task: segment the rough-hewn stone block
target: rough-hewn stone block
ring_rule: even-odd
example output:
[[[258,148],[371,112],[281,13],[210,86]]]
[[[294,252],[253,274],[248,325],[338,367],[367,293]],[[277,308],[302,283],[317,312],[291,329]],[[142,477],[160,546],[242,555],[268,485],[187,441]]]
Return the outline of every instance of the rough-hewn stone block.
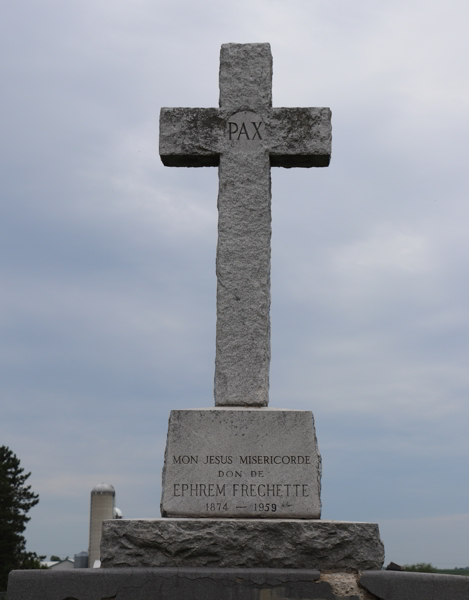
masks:
[[[384,548],[379,536],[379,530],[377,524],[310,520],[157,519],[153,520],[109,520],[104,522],[101,549],[102,567],[200,567],[204,566],[221,567],[294,568],[298,569],[339,570],[353,569],[358,570],[381,568],[384,558]]]

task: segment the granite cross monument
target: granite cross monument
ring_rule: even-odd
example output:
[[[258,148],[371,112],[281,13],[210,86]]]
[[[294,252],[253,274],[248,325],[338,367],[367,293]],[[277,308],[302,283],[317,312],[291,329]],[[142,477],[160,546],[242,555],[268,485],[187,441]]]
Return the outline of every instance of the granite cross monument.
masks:
[[[220,64],[220,108],[162,108],[160,123],[160,154],[164,165],[178,167],[219,166],[217,276],[217,308],[215,394],[215,406],[268,406],[270,350],[270,279],[271,197],[270,167],[325,167],[329,165],[331,149],[331,111],[327,108],[272,108],[272,58],[269,44],[224,44],[221,49]]]
[[[271,197],[270,166],[323,167],[329,165],[331,142],[331,111],[327,108],[272,108],[272,58],[269,44],[225,44],[220,51],[220,108],[162,108],[160,120],[160,154],[164,165],[180,167],[219,166],[217,276],[217,317],[215,383],[215,409],[171,410],[163,476],[162,517],[319,518],[321,465],[311,411],[268,409],[270,346],[270,281]]]

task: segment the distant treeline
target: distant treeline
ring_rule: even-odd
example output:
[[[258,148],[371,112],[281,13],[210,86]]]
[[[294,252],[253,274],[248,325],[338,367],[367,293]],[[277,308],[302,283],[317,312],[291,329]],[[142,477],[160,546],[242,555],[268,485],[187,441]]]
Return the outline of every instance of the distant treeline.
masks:
[[[430,563],[417,563],[415,564],[405,565],[401,568],[406,571],[419,572],[432,573],[449,574],[456,575],[469,576],[469,567],[460,568],[456,567],[453,569],[439,569],[435,567]]]

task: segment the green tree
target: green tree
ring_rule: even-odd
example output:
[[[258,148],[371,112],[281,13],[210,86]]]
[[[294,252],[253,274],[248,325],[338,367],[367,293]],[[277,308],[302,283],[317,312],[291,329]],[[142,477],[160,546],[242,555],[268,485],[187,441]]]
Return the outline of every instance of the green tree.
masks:
[[[31,473],[24,473],[24,469],[20,467],[20,461],[12,451],[7,446],[0,446],[0,590],[6,590],[9,571],[16,569],[22,569],[41,568],[40,561],[43,557],[39,557],[35,552],[26,552],[26,542],[23,533],[30,518],[26,513],[39,502],[39,496],[31,491],[31,486],[24,485]]]

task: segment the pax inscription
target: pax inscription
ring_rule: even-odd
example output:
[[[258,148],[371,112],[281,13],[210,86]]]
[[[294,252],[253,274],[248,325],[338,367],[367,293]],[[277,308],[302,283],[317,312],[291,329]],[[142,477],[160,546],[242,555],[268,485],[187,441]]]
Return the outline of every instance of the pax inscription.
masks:
[[[260,116],[253,112],[247,111],[243,111],[230,117],[227,123],[226,133],[229,141],[232,142],[252,142],[250,143],[261,142],[265,137],[265,124]]]

